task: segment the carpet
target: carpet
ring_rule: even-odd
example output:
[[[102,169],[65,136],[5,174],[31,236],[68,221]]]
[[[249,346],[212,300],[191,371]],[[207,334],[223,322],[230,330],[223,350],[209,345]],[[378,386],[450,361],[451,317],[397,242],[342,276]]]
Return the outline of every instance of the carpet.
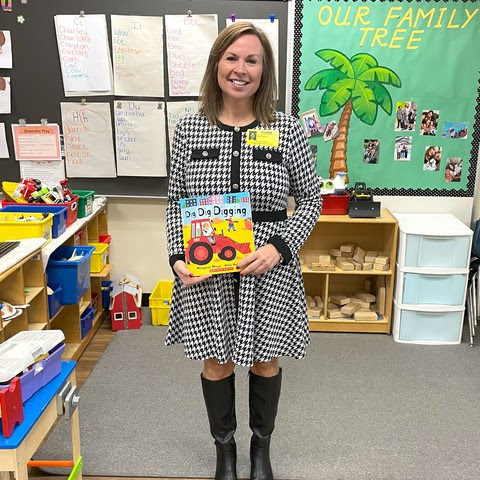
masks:
[[[478,421],[480,346],[470,349],[466,343],[454,346],[420,346],[395,343],[391,336],[375,334],[311,333],[312,343],[304,360],[282,359],[284,379],[276,430],[272,439],[271,455],[276,479],[421,480],[478,479],[480,474],[480,431]],[[214,477],[215,449],[209,431],[199,377],[202,363],[185,359],[181,346],[164,347],[166,328],[144,325],[141,329],[118,332],[80,391],[80,424],[84,474],[92,476]],[[237,368],[238,470],[239,478],[248,478],[249,459],[248,398],[247,368]],[[35,458],[64,459],[71,457],[70,431],[66,420],[60,420]]]

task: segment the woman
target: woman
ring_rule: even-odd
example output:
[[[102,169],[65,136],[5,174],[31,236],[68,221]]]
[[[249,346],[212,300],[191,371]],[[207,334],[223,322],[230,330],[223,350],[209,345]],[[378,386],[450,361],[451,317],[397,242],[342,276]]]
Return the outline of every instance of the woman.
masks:
[[[248,22],[236,22],[220,33],[211,50],[201,88],[201,104],[199,113],[187,116],[175,127],[167,209],[167,240],[171,266],[176,274],[166,344],[183,343],[186,357],[204,360],[201,382],[212,435],[215,439],[217,458],[215,479],[236,480],[236,447],[234,437],[236,427],[234,365],[250,366],[249,383],[250,426],[253,432],[250,449],[252,480],[273,479],[269,455],[270,437],[273,431],[280,393],[282,373],[278,360],[279,356],[304,357],[309,338],[304,290],[297,252],[312,230],[321,209],[319,184],[304,131],[295,118],[275,111],[276,85],[273,51],[265,34]],[[193,277],[186,267],[179,204],[179,198],[242,191],[250,192],[256,250],[238,263],[240,273]],[[257,144],[261,131],[278,132],[278,142],[271,147]],[[293,195],[296,203],[294,214],[286,219],[287,195]],[[247,137],[247,131],[255,128],[257,140],[252,143]]]

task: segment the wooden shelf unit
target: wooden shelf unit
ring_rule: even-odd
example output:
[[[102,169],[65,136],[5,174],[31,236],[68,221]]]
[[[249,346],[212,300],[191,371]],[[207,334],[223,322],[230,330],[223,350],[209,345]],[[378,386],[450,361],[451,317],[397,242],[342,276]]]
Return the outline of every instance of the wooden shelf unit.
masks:
[[[106,204],[96,207],[90,216],[80,219],[69,227],[65,233],[37,250],[9,269],[0,274],[0,299],[13,305],[30,305],[23,309],[21,314],[9,321],[0,321],[0,343],[10,338],[18,332],[26,330],[61,329],[65,335],[66,348],[62,358],[77,360],[83,352],[104,319],[108,314],[108,310],[102,308],[101,295],[101,279],[108,279],[113,265],[107,264],[101,272],[90,276],[90,286],[77,305],[63,305],[53,318],[49,319],[47,288],[47,277],[45,273],[44,266],[49,255],[57,248],[62,245],[85,245],[99,242],[99,234],[107,234],[107,213]],[[93,320],[92,328],[82,340],[81,334],[80,321],[81,314],[92,304],[92,296],[96,292],[99,296],[97,307],[97,312]]]
[[[321,296],[324,301],[324,307],[321,317],[309,317],[310,331],[390,333],[394,282],[395,264],[398,234],[398,225],[394,216],[386,209],[382,209],[380,218],[351,218],[347,215],[321,215],[318,220],[309,238],[300,251],[300,256],[305,257],[308,266],[313,261],[318,261],[318,255],[327,253],[345,243],[354,243],[366,251],[370,250],[384,253],[390,257],[390,269],[386,271],[374,270],[358,271],[344,271],[338,268],[333,271],[323,272],[313,271],[306,266],[302,268],[306,294],[313,297]],[[365,280],[370,277],[374,280],[380,276],[385,278],[386,291],[385,314],[381,319],[374,321],[357,321],[350,317],[344,318],[328,319],[326,309],[328,296],[333,293],[340,292],[348,293],[364,289]]]

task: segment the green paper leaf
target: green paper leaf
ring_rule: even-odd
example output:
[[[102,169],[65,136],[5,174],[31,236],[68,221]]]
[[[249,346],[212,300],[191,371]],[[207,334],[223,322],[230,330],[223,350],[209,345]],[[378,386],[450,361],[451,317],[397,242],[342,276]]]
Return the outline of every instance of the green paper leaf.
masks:
[[[320,107],[320,116],[326,116],[334,114],[342,108],[352,96],[352,92],[355,85],[355,79],[344,79],[338,81],[330,88],[326,90],[322,97]]]
[[[328,69],[317,72],[308,79],[305,85],[304,90],[312,90],[329,88],[331,86],[340,79],[346,78],[345,74],[338,70],[332,69]]]
[[[360,53],[351,57],[350,62],[352,66],[355,73],[355,76],[357,79],[360,74],[369,69],[377,66],[378,64],[377,60],[372,56],[366,53]]]
[[[367,84],[366,82],[356,81],[352,94],[352,109],[356,116],[363,122],[369,125],[373,125],[376,119],[378,108],[373,91]]]
[[[397,87],[401,87],[401,81],[397,74],[392,70],[386,67],[380,67],[375,67],[367,70],[358,76],[358,80],[367,81],[372,81],[385,84],[391,85]]]
[[[330,49],[323,49],[316,52],[315,51],[315,55],[333,66],[337,70],[341,71],[346,77],[350,78],[354,78],[354,73],[353,68],[349,60],[345,55],[340,52],[336,50]]]
[[[393,103],[390,95],[387,89],[382,84],[373,82],[366,82],[371,89],[373,91],[376,103],[389,115],[391,115],[393,108]]]

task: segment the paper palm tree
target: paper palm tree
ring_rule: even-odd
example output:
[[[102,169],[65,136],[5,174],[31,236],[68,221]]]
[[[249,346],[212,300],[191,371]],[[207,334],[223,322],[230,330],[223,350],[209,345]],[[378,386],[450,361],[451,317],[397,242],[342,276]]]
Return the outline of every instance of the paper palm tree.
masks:
[[[350,59],[340,52],[332,49],[322,49],[315,52],[316,56],[330,64],[334,68],[318,71],[307,80],[304,89],[308,91],[326,89],[322,97],[319,109],[320,116],[326,116],[334,114],[343,107],[338,126],[339,134],[333,141],[330,162],[329,178],[334,178],[337,172],[347,172],[347,138],[352,110],[361,121],[372,126],[376,120],[379,106],[390,116],[392,112],[392,99],[385,85],[401,87],[401,81],[398,75],[392,70],[386,67],[378,65],[377,61],[372,55],[365,53],[354,54]]]

